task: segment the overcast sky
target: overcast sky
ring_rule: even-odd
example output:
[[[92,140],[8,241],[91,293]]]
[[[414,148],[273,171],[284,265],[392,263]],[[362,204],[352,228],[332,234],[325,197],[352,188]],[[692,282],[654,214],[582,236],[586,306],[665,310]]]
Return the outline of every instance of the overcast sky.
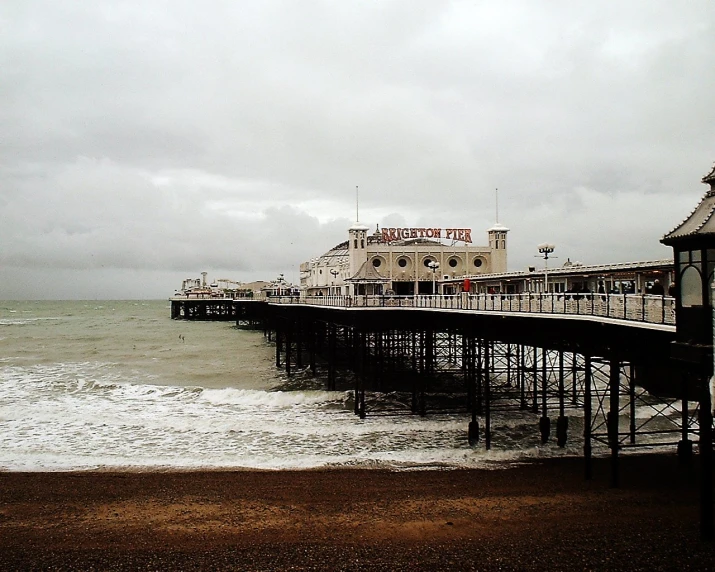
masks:
[[[476,244],[486,244],[486,229],[495,222],[495,188],[499,188],[499,222],[509,227],[509,270],[534,265],[537,243],[554,242],[559,265],[568,258],[588,264],[666,258],[672,254],[658,240],[691,212],[707,188],[699,182],[715,161],[715,7],[711,0],[489,1],[383,0],[201,1],[6,0],[0,4],[0,298],[166,298],[186,279],[207,270],[209,278],[272,279],[282,272],[297,282],[299,263],[343,241],[355,216],[355,185],[360,187],[360,220],[368,225],[470,227]]]

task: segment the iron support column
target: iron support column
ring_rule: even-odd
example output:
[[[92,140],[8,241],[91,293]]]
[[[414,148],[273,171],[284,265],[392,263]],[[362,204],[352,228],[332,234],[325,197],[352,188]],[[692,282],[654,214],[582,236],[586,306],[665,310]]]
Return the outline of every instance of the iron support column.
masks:
[[[592,366],[590,356],[585,356],[584,365],[584,443],[585,479],[589,481],[592,477],[592,454],[591,435],[592,413],[592,396],[591,392],[592,374]]]
[[[637,429],[636,420],[636,395],[635,372],[635,367],[631,363],[629,366],[629,418],[629,440],[631,445],[635,445],[636,441],[636,433]]]
[[[700,527],[702,540],[712,541],[715,537],[713,503],[713,415],[708,376],[699,376],[700,413],[699,420],[700,429],[699,452],[701,468],[701,520]]]
[[[689,415],[689,386],[686,374],[681,374],[681,391],[682,395],[681,404],[681,440],[678,444],[678,456],[681,464],[690,464],[692,461],[693,443],[689,438],[689,424],[690,420]]]
[[[620,402],[619,398],[620,380],[620,361],[614,356],[610,358],[609,385],[609,410],[607,415],[608,433],[608,439],[611,450],[611,487],[616,488],[619,486],[619,459],[618,455],[619,449],[619,414]]]
[[[562,349],[559,349],[559,416],[557,420],[556,435],[557,433],[557,443],[559,447],[565,447],[567,441],[568,425],[568,419],[565,415],[565,383],[564,360],[564,353]]]
[[[484,432],[486,449],[490,451],[491,445],[491,422],[490,393],[490,380],[493,369],[492,341],[485,341],[484,348],[484,360],[485,368],[484,383],[485,421],[485,428]]]
[[[541,435],[541,441],[543,445],[548,442],[550,434],[550,419],[548,418],[547,403],[547,362],[546,364],[547,356],[547,350],[542,348],[542,374],[541,395],[542,415],[539,421],[539,427]]]
[[[532,391],[533,395],[532,410],[533,413],[538,413],[538,348],[533,346],[533,360],[532,364],[533,374],[533,386]]]
[[[276,367],[279,368],[281,367],[281,360],[282,342],[282,338],[280,329],[276,328]]]
[[[292,343],[292,324],[288,324],[285,333],[285,360],[286,372],[287,376],[291,376],[291,365]]]

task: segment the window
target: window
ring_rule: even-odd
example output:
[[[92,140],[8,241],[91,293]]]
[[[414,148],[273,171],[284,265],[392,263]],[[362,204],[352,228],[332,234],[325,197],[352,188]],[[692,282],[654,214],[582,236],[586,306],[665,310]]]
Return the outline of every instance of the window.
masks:
[[[374,258],[372,261],[373,266],[376,268],[380,267],[381,265],[381,260],[378,258]]]
[[[451,258],[448,263],[451,268],[455,268],[458,264],[458,259],[454,258]]]
[[[475,258],[473,263],[475,267],[479,268],[480,267],[482,266],[483,262],[480,258]]]
[[[429,257],[428,257],[424,259],[424,266],[429,268],[430,262],[431,264],[434,260],[433,258]]]
[[[692,266],[688,266],[682,274],[680,287],[681,293],[681,303],[683,307],[703,306],[702,293],[702,285],[700,273],[696,267]]]
[[[407,266],[407,259],[403,258],[399,258],[397,262],[399,267],[403,268]]]
[[[358,241],[356,238],[354,241],[354,248],[357,249],[358,247]]]
[[[363,248],[364,250],[365,246],[365,242],[363,238],[361,241],[361,248]]]

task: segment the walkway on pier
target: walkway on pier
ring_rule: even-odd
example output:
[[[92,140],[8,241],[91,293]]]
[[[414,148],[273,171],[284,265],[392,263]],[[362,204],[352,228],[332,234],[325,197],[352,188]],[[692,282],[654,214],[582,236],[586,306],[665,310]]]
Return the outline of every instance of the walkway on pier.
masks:
[[[541,294],[537,293],[515,294],[464,294],[458,295],[380,296],[324,296],[302,297],[271,297],[264,299],[271,304],[297,304],[338,308],[412,308],[512,314],[516,313],[525,314],[568,316],[614,323],[630,322],[641,326],[660,325],[664,331],[675,331],[675,301],[673,297],[635,294]]]

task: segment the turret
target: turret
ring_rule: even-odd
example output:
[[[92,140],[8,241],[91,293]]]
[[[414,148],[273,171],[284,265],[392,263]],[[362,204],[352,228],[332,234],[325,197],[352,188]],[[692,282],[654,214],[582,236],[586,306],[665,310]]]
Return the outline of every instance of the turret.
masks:
[[[489,241],[489,246],[491,250],[491,267],[490,272],[497,273],[502,273],[507,271],[507,235],[509,229],[497,222],[492,227],[487,230]]]
[[[367,261],[367,234],[369,227],[356,221],[349,229],[348,254],[349,254],[349,276],[355,275],[363,264]]]

